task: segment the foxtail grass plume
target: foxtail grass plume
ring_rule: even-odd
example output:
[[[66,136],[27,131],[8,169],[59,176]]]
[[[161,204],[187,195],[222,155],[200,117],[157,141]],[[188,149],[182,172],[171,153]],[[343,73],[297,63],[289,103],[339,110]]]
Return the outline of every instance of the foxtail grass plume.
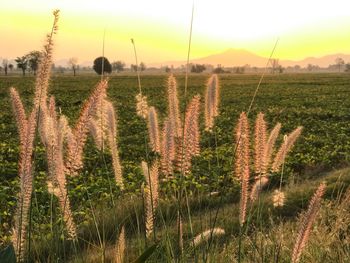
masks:
[[[18,173],[20,178],[20,192],[18,197],[17,208],[15,215],[12,240],[17,258],[17,261],[20,262],[24,260],[26,236],[27,232],[29,211],[33,186],[33,174],[32,159],[34,144],[35,133],[37,125],[37,120],[40,104],[43,100],[46,104],[48,85],[52,61],[53,39],[53,35],[57,32],[57,28],[59,17],[59,10],[53,11],[54,20],[51,32],[47,37],[47,40],[42,54],[38,72],[35,83],[34,107],[27,119],[20,97],[15,89],[10,89],[10,94],[13,108],[19,131],[21,147],[20,148],[19,169]]]
[[[211,131],[214,125],[214,118],[219,115],[218,114],[219,93],[219,85],[218,76],[214,73],[209,79],[207,85],[206,93],[205,98],[205,130],[210,131]]]
[[[32,191],[33,187],[33,176],[32,157],[34,144],[35,132],[37,124],[36,119],[36,113],[34,109],[26,121],[27,122],[18,123],[18,127],[21,129],[26,128],[19,133],[23,135],[20,151],[19,165],[18,174],[20,178],[20,191],[19,195],[17,199],[17,207],[15,215],[15,221],[13,229],[12,237],[12,241],[15,251],[18,263],[24,260],[26,239],[27,237],[27,230],[29,218],[29,210],[31,202]],[[14,109],[15,114],[17,114],[16,110]],[[18,120],[21,118],[17,117],[16,119]]]
[[[236,129],[236,143],[237,143],[235,164],[236,168],[236,175],[241,183],[240,211],[239,220],[241,225],[243,225],[246,218],[246,214],[248,197],[249,179],[250,175],[249,166],[249,125],[247,117],[245,112],[241,112],[239,120]]]
[[[184,131],[184,137],[182,141],[178,138],[176,138],[177,148],[177,154],[176,158],[177,166],[180,171],[185,174],[190,172],[191,167],[191,163],[192,157],[200,155],[200,147],[199,140],[200,142],[199,122],[200,100],[200,96],[196,95],[192,99],[187,108],[185,116]]]
[[[145,119],[146,119],[148,114],[149,108],[147,100],[147,97],[142,95],[140,92],[137,96],[136,94],[136,111],[137,115]]]
[[[196,247],[203,243],[203,242],[207,242],[210,238],[215,237],[221,236],[225,234],[225,233],[224,229],[220,228],[215,228],[213,229],[209,229],[199,234],[195,237],[193,241],[193,245]]]
[[[181,255],[183,252],[183,229],[182,218],[180,213],[178,210],[177,217],[178,234],[178,241],[179,251]]]
[[[11,99],[12,107],[18,128],[19,135],[21,148],[23,148],[26,142],[26,134],[27,128],[28,122],[27,124],[27,119],[23,104],[17,91],[15,88],[11,87],[10,90],[10,95]]]
[[[285,195],[282,191],[278,190],[275,190],[273,196],[272,200],[273,202],[273,206],[276,207],[283,207],[285,202]]]
[[[42,106],[42,110],[40,113],[40,117],[39,128],[41,139],[45,147],[47,159],[49,175],[50,180],[53,186],[55,195],[57,196],[66,226],[69,239],[76,239],[76,227],[74,222],[67,190],[66,185],[66,181],[64,161],[63,151],[64,145],[64,140],[68,124],[66,118],[62,115],[57,121],[57,114],[49,107]],[[51,98],[51,107],[54,105],[53,100],[55,99]]]
[[[112,156],[112,161],[115,178],[116,183],[118,184],[121,189],[124,189],[122,174],[122,169],[120,161],[118,148],[116,140],[117,130],[117,119],[114,107],[112,103],[105,97],[101,99],[97,106],[98,107],[95,111],[95,115],[90,119],[89,126],[90,132],[99,150],[104,150],[104,145],[108,146]]]
[[[94,140],[96,147],[100,150],[104,149],[103,148],[103,132],[99,123],[99,121],[92,118],[89,121],[89,130]]]
[[[67,136],[68,143],[67,144],[67,156],[65,164],[67,170],[66,173],[71,176],[77,175],[77,172],[82,168],[83,164],[83,149],[87,138],[87,134],[89,130],[90,119],[95,115],[96,105],[105,92],[108,87],[108,81],[109,80],[105,79],[100,81],[88,99],[84,103],[77,122],[73,130],[71,132],[69,129]]]
[[[257,117],[255,124],[255,173],[260,174],[265,174],[266,168],[265,170],[264,164],[265,166],[264,159],[267,158],[263,155],[266,153],[266,148],[267,144],[266,139],[267,141],[267,127],[266,122],[264,119],[264,114],[260,112]]]
[[[270,133],[269,137],[266,143],[265,152],[263,155],[264,159],[263,169],[265,169],[262,172],[263,174],[266,173],[269,168],[271,162],[271,158],[274,150],[275,143],[279,134],[281,127],[281,123],[277,123]]]
[[[299,230],[294,247],[292,255],[292,263],[299,263],[302,252],[308,241],[312,228],[312,226],[319,212],[321,204],[322,197],[324,194],[326,187],[325,183],[321,183],[316,191],[313,196],[310,202],[306,213],[302,216],[299,227]]]
[[[47,35],[46,44],[44,45],[44,49],[41,54],[40,62],[38,66],[38,72],[36,77],[35,86],[35,90],[34,105],[38,108],[41,103],[47,104],[47,92],[49,84],[49,80],[52,66],[52,56],[54,43],[53,42],[53,37],[57,32],[58,28],[59,14],[60,10],[54,10],[53,13],[54,19],[52,28],[51,32]]]
[[[281,166],[285,159],[285,158],[294,145],[296,141],[300,135],[303,127],[299,126],[292,132],[288,135],[286,139],[281,146],[275,157],[274,161],[272,165],[272,171],[274,172],[278,172]]]
[[[125,254],[126,243],[125,232],[125,226],[123,226],[121,230],[118,238],[117,241],[115,249],[115,258],[114,263],[122,263],[124,262]]]
[[[175,158],[176,152],[175,142],[173,129],[171,123],[168,118],[164,121],[161,139],[161,170],[164,175],[169,176],[173,173],[173,162]]]
[[[158,161],[155,161],[149,170],[147,163],[143,161],[141,165],[146,182],[146,184],[143,189],[144,193],[145,214],[145,218],[146,236],[149,238],[152,234],[154,229],[155,213],[156,209],[158,205],[159,191],[159,175],[158,171],[159,169],[158,165]]]
[[[116,140],[117,130],[116,120],[116,116],[114,108],[112,103],[108,101],[106,101],[105,105],[105,109],[107,117],[107,124],[106,122],[107,129],[106,134],[107,132],[107,140],[111,153],[112,157],[112,161],[114,172],[116,182],[122,190],[123,188],[124,190],[124,186],[122,174],[122,167],[120,161],[118,148]]]
[[[149,108],[148,117],[148,127],[149,137],[151,149],[155,152],[161,153],[160,152],[160,141],[159,130],[158,119],[158,115],[155,109],[153,106]]]
[[[90,120],[90,124],[89,126],[90,132],[96,144],[97,148],[101,151],[105,149],[105,145],[108,146],[112,156],[112,161],[115,180],[121,189],[124,189],[124,186],[122,174],[122,167],[120,163],[119,153],[118,148],[116,137],[117,133],[117,119],[115,111],[112,103],[103,95],[100,100],[96,105],[95,113]]]
[[[179,104],[177,90],[177,83],[175,77],[171,74],[168,78],[167,84],[168,94],[168,115],[171,126],[175,137],[181,137],[182,135],[182,129],[180,116],[179,111]]]
[[[254,202],[258,197],[260,193],[265,186],[268,182],[269,181],[267,177],[265,176],[261,176],[257,178],[254,183],[251,190],[250,197],[251,201]]]

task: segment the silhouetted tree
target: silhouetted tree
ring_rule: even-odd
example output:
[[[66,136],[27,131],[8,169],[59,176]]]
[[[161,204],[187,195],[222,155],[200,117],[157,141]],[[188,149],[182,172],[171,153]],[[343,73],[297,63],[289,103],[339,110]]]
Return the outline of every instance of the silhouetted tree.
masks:
[[[8,67],[8,60],[7,59],[3,59],[3,62],[2,63],[5,75],[7,75]]]
[[[13,70],[14,66],[13,64],[9,64],[8,67],[10,70],[11,72]]]
[[[39,65],[41,54],[41,52],[39,51],[32,51],[26,55],[27,57],[28,62],[29,66],[35,76]]]
[[[94,60],[93,68],[97,74],[101,75],[105,73],[109,73],[109,75],[112,71],[112,67],[110,63],[106,57],[99,57]]]
[[[73,57],[68,60],[68,65],[72,68],[73,72],[73,75],[76,76],[76,72],[79,66],[78,63],[78,59],[75,57]]]
[[[17,57],[15,60],[15,61],[17,64],[17,68],[21,69],[24,77],[25,75],[25,73],[27,69],[28,65],[28,57],[25,55],[21,57]]]
[[[341,58],[339,57],[335,59],[335,62],[338,68],[339,73],[340,72],[342,67],[345,63],[345,61]]]
[[[350,63],[347,63],[345,66],[345,70],[346,72],[350,72]]]
[[[119,72],[123,71],[125,66],[125,63],[121,61],[116,61],[112,63],[112,69],[118,73]]]
[[[279,63],[279,59],[270,59],[270,61],[269,61],[271,65],[271,73],[274,74],[277,69],[278,71],[280,67]]]
[[[225,73],[225,71],[222,67],[221,64],[218,64],[216,68],[214,68],[213,73],[217,74],[224,73]]]
[[[191,71],[192,72],[196,73],[200,73],[202,72],[206,69],[205,65],[197,64],[193,65],[192,64]]]
[[[146,68],[146,67],[145,63],[141,62],[139,68],[140,66],[140,71],[144,71]]]
[[[170,73],[171,72],[171,68],[169,66],[165,66],[165,71],[166,73]]]
[[[245,67],[237,67],[235,71],[236,74],[244,74],[245,70]]]
[[[135,71],[136,72],[138,67],[136,66],[138,65],[132,64],[131,65],[131,71]]]

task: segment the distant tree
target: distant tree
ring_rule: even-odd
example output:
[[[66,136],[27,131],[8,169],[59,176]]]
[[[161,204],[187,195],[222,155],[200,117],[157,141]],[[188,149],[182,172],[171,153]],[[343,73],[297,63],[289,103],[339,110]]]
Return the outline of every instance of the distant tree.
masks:
[[[70,66],[73,71],[73,75],[76,76],[76,72],[79,66],[78,63],[78,58],[74,57],[71,57],[68,61],[68,65]]]
[[[347,63],[345,66],[345,70],[346,72],[350,72],[350,63]]]
[[[35,76],[38,69],[39,63],[40,62],[41,52],[39,51],[32,51],[25,56],[27,56],[28,64],[30,68]]]
[[[194,64],[196,65],[192,65],[191,70],[191,72],[196,73],[200,73],[204,71],[205,69],[206,71],[206,69],[205,65],[201,64]]]
[[[340,72],[342,67],[345,63],[345,61],[341,58],[339,57],[335,59],[335,62],[338,68],[339,73]]]
[[[56,71],[60,74],[64,74],[64,73],[66,69],[64,67],[60,66],[56,67],[55,66]]]
[[[145,63],[141,62],[139,67],[140,69],[140,71],[144,71],[146,68],[146,67]]]
[[[218,64],[216,68],[214,68],[213,73],[217,74],[224,73],[225,73],[225,71],[222,67],[221,64]]]
[[[280,65],[278,67],[278,71],[280,74],[284,72],[284,68]]]
[[[244,74],[245,71],[245,67],[236,67],[235,73],[238,74]]]
[[[307,70],[311,72],[313,69],[313,65],[312,64],[308,64],[307,66]]]
[[[25,73],[27,69],[28,65],[28,57],[25,55],[21,57],[17,57],[15,60],[15,61],[17,64],[17,68],[21,69],[22,71],[23,76],[25,76]]]
[[[311,72],[312,71],[318,70],[321,68],[317,65],[309,64],[307,66],[307,70]]]
[[[300,65],[295,65],[294,68],[295,71],[300,71],[301,67]]]
[[[9,64],[8,67],[10,70],[11,72],[13,70],[14,66],[13,64]]]
[[[279,59],[270,59],[271,71],[272,75],[273,74],[278,70],[280,66],[279,63]]]
[[[134,64],[131,64],[131,70],[135,72],[137,72],[138,68],[138,66]]]
[[[170,73],[171,72],[171,68],[169,66],[165,66],[165,71],[166,73]]]
[[[124,62],[120,61],[116,61],[112,63],[112,70],[116,71],[118,73],[124,70],[125,64]]]
[[[3,59],[3,62],[2,63],[5,75],[7,75],[8,69],[8,60],[7,59]]]
[[[99,57],[94,60],[93,68],[97,74],[102,75],[102,73],[109,73],[109,75],[112,71],[112,67],[110,63],[106,57]]]

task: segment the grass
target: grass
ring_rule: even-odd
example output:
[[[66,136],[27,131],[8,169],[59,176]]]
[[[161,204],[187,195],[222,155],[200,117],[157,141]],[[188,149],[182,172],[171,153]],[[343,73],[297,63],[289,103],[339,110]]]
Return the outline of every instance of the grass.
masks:
[[[79,226],[79,241],[75,243],[64,240],[62,220],[57,209],[57,201],[48,194],[46,187],[46,164],[43,146],[38,142],[35,152],[35,183],[32,208],[32,225],[33,239],[30,255],[30,261],[50,262],[59,256],[63,261],[82,262],[95,262],[103,258],[108,262],[118,232],[122,222],[126,224],[128,240],[127,259],[134,259],[143,252],[145,246],[142,203],[139,193],[143,178],[139,165],[145,155],[144,132],[147,128],[145,122],[135,114],[135,96],[138,92],[136,75],[111,77],[108,93],[118,112],[119,147],[126,185],[126,194],[121,195],[119,189],[110,183],[113,178],[110,155],[97,151],[90,138],[85,153],[85,166],[80,176],[69,179],[68,187],[75,218]],[[330,170],[350,165],[350,92],[347,86],[350,76],[344,74],[268,75],[261,87],[252,109],[251,122],[259,111],[264,111],[271,128],[277,121],[283,124],[282,133],[287,133],[299,125],[305,126],[302,137],[288,158],[284,168],[286,186],[287,202],[284,207],[276,210],[272,208],[270,193],[262,195],[257,208],[251,219],[256,230],[243,236],[243,249],[246,253],[242,260],[258,262],[252,247],[266,240],[259,236],[267,233],[272,237],[283,227],[292,233],[295,228],[295,216],[304,208],[319,180],[327,179],[328,183],[326,198],[335,199],[350,182],[349,168],[330,174],[323,174]],[[239,230],[238,215],[239,185],[232,182],[233,137],[232,133],[240,112],[247,109],[259,78],[257,75],[220,75],[221,91],[220,114],[216,121],[215,138],[204,132],[202,126],[201,155],[193,161],[193,173],[185,180],[190,197],[189,202],[194,235],[210,228],[217,207],[221,206],[216,225],[225,229],[226,234],[211,246],[209,254],[205,253],[205,246],[198,249],[191,248],[191,237],[187,216],[183,217],[185,245],[184,261],[203,261],[208,254],[213,263],[217,257],[225,260],[227,254],[234,255]],[[17,167],[18,153],[18,137],[9,102],[8,88],[13,85],[17,87],[28,109],[32,100],[34,79],[30,77],[11,77],[0,77],[0,100],[2,107],[0,128],[1,133],[0,196],[0,239],[2,244],[8,244],[11,221],[16,203],[14,189],[18,189]],[[70,124],[74,123],[82,103],[98,80],[97,76],[66,77],[52,77],[50,93],[56,96],[57,105],[69,118]],[[176,244],[176,202],[169,197],[161,201],[157,216],[157,238],[160,244],[153,257],[154,262],[167,261],[174,257]],[[166,116],[166,75],[154,76],[142,76],[143,92],[148,98],[149,105],[156,106],[161,120]],[[207,75],[189,75],[188,99],[198,92],[203,96]],[[177,76],[179,87],[179,97],[183,98],[184,76]],[[269,188],[278,186],[279,174],[272,178]],[[272,255],[260,255],[261,262],[270,262]],[[208,197],[209,191],[219,191],[220,197]],[[181,100],[180,109],[184,111],[185,102]],[[164,192],[170,191],[169,185],[162,187]],[[95,223],[91,218],[92,211],[96,217]],[[98,233],[103,235],[99,241]],[[255,249],[259,255],[261,249]],[[170,186],[177,186],[175,181]],[[179,205],[186,207],[185,202]]]
[[[322,213],[332,213],[345,190],[350,184],[350,168],[347,168],[328,173],[317,180],[307,180],[297,185],[287,186],[283,189],[287,198],[284,208],[274,209],[272,205],[271,195],[267,192],[261,197],[262,218],[253,218],[252,224],[260,227],[252,229],[250,233],[244,237],[244,245],[247,253],[243,262],[261,262],[251,252],[262,248],[254,248],[254,243],[263,242],[268,244],[267,251],[279,242],[277,234],[281,234],[282,227],[286,251],[282,252],[287,254],[287,247],[292,247],[297,226],[295,218],[301,210],[306,208],[309,199],[321,181],[326,181],[327,187],[325,198],[325,203]],[[239,233],[239,224],[238,219],[239,207],[238,203],[227,200],[219,203],[219,198],[209,199],[206,195],[199,198],[193,198],[191,204],[193,231],[199,234],[211,226],[209,220],[219,204],[223,212],[219,214],[217,225],[226,230],[225,235],[216,240],[211,252],[211,263],[221,258],[222,262],[232,262],[225,258],[227,253],[230,259],[237,251],[237,237]],[[139,238],[134,235],[135,231],[131,227],[136,223],[128,220],[134,217],[134,211],[130,210],[126,212],[127,207],[131,206],[129,200],[122,200],[123,206],[119,206],[107,213],[100,214],[98,220],[100,226],[103,220],[109,228],[104,229],[108,242],[106,246],[107,261],[113,259],[113,247],[117,230],[116,226],[120,226],[122,222],[126,222],[129,235],[127,255],[131,258],[136,256],[133,250]],[[160,210],[167,214],[163,217],[167,225],[166,231],[160,223],[158,236],[163,237],[167,234],[173,237],[177,234],[176,217],[176,207],[170,203],[163,201]],[[72,262],[96,262],[96,256],[99,252],[99,248],[92,246],[81,251],[81,254],[73,256]],[[194,260],[191,246],[188,222],[184,220],[184,227],[185,231],[184,235],[187,240],[185,244],[187,258],[185,262]],[[166,246],[161,238],[161,248],[157,255],[149,262],[167,262],[169,259],[167,254],[162,255],[162,251]],[[308,253],[316,253],[312,250],[317,250],[317,235],[313,234]],[[88,230],[93,228],[91,221],[91,225],[86,227],[81,235],[85,237]],[[273,262],[270,255],[264,255],[264,262]],[[96,237],[90,236],[89,242],[92,244],[96,242]],[[318,225],[326,224],[323,219],[318,221]],[[203,247],[199,249],[199,254],[204,252]],[[141,205],[139,205],[139,214],[142,214]],[[173,245],[175,246],[176,240],[172,239]],[[286,259],[278,262],[290,262]],[[346,255],[350,257],[350,250]],[[316,227],[316,232],[321,230]],[[347,217],[345,212],[342,216]],[[120,214],[128,219],[122,218]],[[262,226],[258,222],[263,222]],[[333,256],[329,254],[329,259]],[[331,207],[329,211],[325,210]]]

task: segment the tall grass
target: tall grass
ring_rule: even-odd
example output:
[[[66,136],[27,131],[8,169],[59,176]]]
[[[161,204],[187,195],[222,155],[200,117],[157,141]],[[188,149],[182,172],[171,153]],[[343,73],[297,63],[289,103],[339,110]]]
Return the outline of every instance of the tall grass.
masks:
[[[20,190],[14,222],[12,241],[18,261],[30,260],[26,249],[33,189],[33,153],[36,132],[38,128],[47,159],[48,189],[57,199],[65,226],[63,248],[70,246],[74,248],[63,252],[65,260],[72,259],[86,261],[79,253],[99,249],[99,255],[91,258],[102,261],[126,262],[139,256],[139,263],[151,258],[156,261],[200,262],[198,255],[202,253],[202,261],[224,261],[223,257],[227,257],[234,262],[249,262],[244,260],[253,258],[259,262],[266,262],[272,258],[279,263],[283,249],[282,242],[264,237],[265,224],[274,225],[273,215],[285,207],[289,200],[281,190],[282,184],[272,197],[263,191],[273,177],[280,173],[286,158],[301,134],[302,126],[298,127],[285,137],[279,148],[275,150],[282,124],[277,123],[268,136],[268,124],[263,113],[258,114],[255,123],[253,145],[251,139],[249,115],[252,103],[247,111],[240,114],[232,140],[235,144],[232,185],[240,185],[239,205],[228,202],[235,214],[225,217],[225,227],[215,226],[219,208],[213,223],[200,215],[215,208],[225,206],[222,197],[216,199],[210,193],[197,191],[191,184],[195,168],[196,157],[201,155],[201,127],[215,135],[215,118],[219,118],[219,76],[214,75],[209,78],[204,97],[204,107],[201,107],[201,96],[197,94],[187,101],[188,70],[185,78],[184,109],[182,118],[176,77],[169,74],[167,82],[167,115],[163,118],[158,115],[156,107],[148,105],[147,97],[142,94],[140,75],[137,71],[139,92],[136,98],[136,112],[148,124],[145,139],[145,160],[140,165],[145,179],[141,194],[124,192],[127,179],[123,173],[117,142],[117,121],[115,109],[107,94],[108,78],[102,78],[83,105],[75,126],[71,129],[65,116],[57,112],[54,97],[47,98],[53,47],[52,37],[57,31],[58,11],[55,11],[52,32],[47,39],[35,85],[34,108],[27,117],[18,92],[13,88],[9,89],[20,138],[20,153],[19,164]],[[84,229],[84,225],[76,224],[69,194],[68,179],[82,176],[81,171],[84,165],[84,148],[90,132],[97,147],[102,153],[105,147],[109,149],[115,179],[114,183],[120,191],[120,197],[108,212],[104,204],[99,208],[93,206],[88,191],[83,192],[87,197],[95,230]],[[312,197],[307,210],[300,220],[293,250],[289,247],[288,257],[294,263],[300,262],[311,235],[312,228],[321,209],[321,201],[327,186],[322,182]],[[220,249],[221,241],[233,247],[231,251]],[[279,233],[272,237],[283,237],[283,228],[272,228]],[[214,237],[222,237],[217,239],[217,247],[210,246]],[[271,254],[265,254],[264,245],[272,249]],[[209,207],[201,207],[204,199]],[[204,122],[201,126],[201,114],[204,113]],[[90,242],[98,238],[98,245]],[[137,62],[136,47],[132,41]],[[272,205],[277,212],[271,212]],[[207,243],[204,249],[201,243]],[[55,255],[49,255],[50,260]]]

